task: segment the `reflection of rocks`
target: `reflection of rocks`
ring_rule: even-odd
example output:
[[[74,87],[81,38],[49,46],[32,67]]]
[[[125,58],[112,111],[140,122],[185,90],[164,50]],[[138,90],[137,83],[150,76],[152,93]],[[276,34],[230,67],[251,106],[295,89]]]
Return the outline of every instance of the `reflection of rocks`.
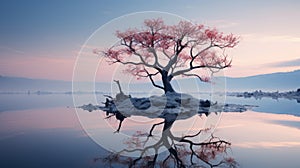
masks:
[[[299,104],[300,100],[300,88],[296,90],[298,91],[279,92],[264,92],[260,90],[259,91],[249,92],[237,93],[239,92],[233,93],[228,93],[228,96],[232,96],[248,98],[254,97],[256,99],[260,99],[264,97],[268,97],[274,99],[283,98],[293,100],[291,99],[295,99]]]
[[[114,167],[111,165],[122,165],[121,167],[129,166],[129,168],[134,167],[176,167],[180,168],[191,167],[237,167],[238,163],[232,157],[228,156],[227,149],[230,148],[231,143],[213,135],[210,136],[206,139],[201,140],[200,138],[203,132],[205,134],[211,128],[199,129],[197,133],[179,136],[172,133],[172,127],[180,114],[172,108],[165,108],[159,117],[163,119],[163,121],[152,125],[152,127],[148,133],[142,133],[142,131],[136,131],[136,133],[123,142],[128,146],[120,151],[104,157],[95,158],[96,161],[102,161],[105,165],[109,165],[109,167]],[[163,96],[161,97],[157,97],[156,105],[164,105],[159,103],[161,99],[167,99],[167,101],[172,101],[173,105],[179,108],[179,104],[174,103],[183,102],[187,100],[194,100],[188,96],[184,99],[180,99],[176,96],[172,98],[167,98]],[[138,105],[138,107],[143,106],[146,104],[151,104],[150,100],[146,98],[132,98],[131,100],[133,104]],[[126,118],[119,111],[115,115],[120,122],[117,132],[119,131],[123,120]],[[153,130],[159,125],[163,125],[161,135],[153,135]],[[198,107],[207,108],[212,104],[208,101],[204,101],[202,100]],[[165,153],[160,153],[158,149],[166,149]],[[134,154],[135,157],[128,157],[124,154]],[[236,108],[236,105],[227,105],[226,107]],[[118,119],[117,115],[125,118]],[[113,105],[113,102],[106,103],[107,104]]]
[[[152,125],[152,127],[148,133],[142,133],[142,131],[136,131],[136,133],[123,142],[128,146],[121,150],[105,157],[94,158],[95,161],[101,161],[106,165],[113,167],[112,165],[122,165],[121,167],[129,166],[129,168],[134,167],[176,167],[180,168],[189,167],[237,167],[238,163],[232,157],[228,156],[227,149],[230,148],[231,143],[213,135],[210,136],[206,139],[201,140],[202,133],[206,134],[211,128],[199,129],[197,133],[179,136],[172,133],[172,127],[182,113],[180,110],[182,105],[189,106],[190,103],[197,100],[188,95],[178,96],[181,94],[173,94],[166,97],[165,95],[148,98],[135,98],[125,99],[120,102],[107,99],[106,98],[105,107],[97,107],[100,109],[109,113],[115,113],[114,115],[120,122],[119,126],[116,132],[120,130],[122,122],[126,117],[119,112],[121,111],[111,111],[108,109],[116,109],[117,104],[126,105],[130,101],[134,106],[134,108],[141,109],[141,107],[147,107],[151,110],[151,105],[155,104],[159,108],[165,107],[160,115],[155,117],[161,117],[163,121]],[[198,101],[199,109],[203,108],[205,112],[211,107],[218,107],[215,109],[221,109],[215,104],[212,105],[208,100],[205,101],[202,100]],[[153,130],[159,125],[163,125],[160,135],[153,134]],[[227,105],[223,107],[229,107],[232,109],[240,108],[240,111],[246,109],[236,105]],[[163,154],[159,152],[160,149],[167,149]],[[127,154],[134,155],[135,157],[124,156]],[[93,107],[90,104],[83,107]],[[170,105],[175,106],[175,108],[171,108]],[[154,99],[154,103],[149,100]],[[186,118],[191,117],[187,114]],[[184,101],[187,104],[183,104]]]
[[[80,108],[87,111],[92,112],[92,111],[100,109],[101,107],[96,105],[88,104],[87,105],[83,105],[78,108]]]
[[[159,96],[152,96],[148,98],[133,98],[129,95],[125,95],[122,91],[119,81],[115,81],[118,85],[120,91],[115,98],[110,96],[106,95],[106,102],[104,102],[105,106],[99,106],[90,104],[77,107],[90,112],[98,109],[106,112],[107,119],[114,116],[120,121],[117,133],[120,129],[124,119],[133,115],[138,116],[145,116],[149,118],[162,118],[168,121],[169,117],[167,116],[176,116],[176,119],[187,119],[197,114],[203,115],[204,113],[207,117],[211,112],[242,112],[252,108],[253,106],[238,105],[232,104],[218,104],[217,102],[213,103],[208,100],[199,100],[190,95],[181,93],[171,92],[173,93],[167,92],[166,94]]]
[[[225,104],[223,108],[223,111],[226,112],[243,112],[249,110],[247,109],[251,109],[258,106],[250,105],[245,105],[229,104]]]
[[[145,116],[151,118],[162,118],[163,121],[152,125],[148,134],[138,131],[123,143],[129,145],[122,150],[105,157],[95,158],[94,161],[100,160],[108,167],[126,167],[124,166],[133,167],[176,167],[180,168],[189,167],[237,167],[238,163],[233,158],[228,156],[227,151],[231,143],[221,139],[212,135],[207,138],[202,140],[202,134],[207,134],[210,128],[196,130],[196,133],[178,136],[172,132],[172,127],[177,119],[186,119],[198,114],[204,114],[209,115],[210,112],[233,111],[246,111],[248,106],[238,105],[222,105],[217,103],[213,103],[207,100],[199,100],[187,94],[169,93],[159,96],[152,96],[148,98],[133,98],[124,94],[122,91],[118,81],[116,81],[119,87],[120,92],[115,97],[107,96],[104,106],[100,106],[89,104],[78,107],[88,111],[101,110],[106,112],[107,118],[114,117],[120,122],[116,132],[120,131],[123,121],[128,117],[133,115],[140,116]],[[163,125],[160,135],[152,134],[157,125]],[[124,154],[134,155],[136,157],[128,157]],[[165,149],[165,152],[161,153],[160,149]]]
[[[152,96],[148,98],[134,98],[127,96],[122,93],[122,95],[119,93],[117,98],[113,98],[108,95],[106,99],[105,106],[101,106],[89,104],[78,107],[90,112],[96,110],[101,110],[105,112],[108,119],[114,115],[116,119],[120,121],[118,128],[116,131],[117,133],[120,129],[124,119],[133,115],[138,116],[144,116],[150,118],[160,118],[167,119],[166,115],[167,116],[174,115],[179,120],[183,119],[187,119],[197,114],[203,115],[204,113],[207,117],[211,112],[241,112],[245,111],[254,107],[255,106],[244,105],[228,104],[222,105],[224,104],[212,103],[207,100],[199,100],[187,94],[172,93],[168,93],[164,95],[160,96]]]

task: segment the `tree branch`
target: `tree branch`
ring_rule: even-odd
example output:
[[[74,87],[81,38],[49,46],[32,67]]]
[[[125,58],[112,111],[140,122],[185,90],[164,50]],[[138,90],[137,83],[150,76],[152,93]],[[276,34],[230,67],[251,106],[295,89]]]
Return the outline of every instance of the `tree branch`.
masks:
[[[123,94],[124,94],[121,88],[121,86],[119,80],[114,80],[114,82],[116,82],[118,86],[119,90],[120,93]]]
[[[155,83],[152,77],[153,76],[157,75],[159,72],[153,73],[155,74],[151,74],[145,69],[144,69],[151,81],[152,85],[163,90],[164,90],[164,87],[159,85]]]
[[[159,63],[158,58],[158,56],[154,48],[153,47],[149,47],[148,50],[153,54],[155,61],[153,66],[157,66],[161,68],[163,68],[163,66]]]
[[[187,43],[183,45],[182,44],[182,40],[184,37],[183,35],[183,37],[177,40],[176,41],[176,45],[175,49],[176,48],[174,53],[175,53],[173,57],[174,58],[171,58],[167,65],[166,65],[164,69],[167,71],[169,71],[173,64],[177,62],[178,60],[179,55],[183,50],[185,48],[188,46],[188,43]]]
[[[189,72],[195,69],[203,68],[218,69],[223,69],[231,66],[229,65],[231,64],[227,64],[223,66],[216,66],[208,65],[204,65],[194,66],[186,69],[180,70],[177,71],[172,74],[174,76],[182,75],[183,74],[187,72]]]
[[[123,45],[130,49],[130,50],[133,54],[134,55],[138,56],[140,60],[145,66],[150,67],[154,67],[154,65],[151,65],[147,63],[140,53],[136,52],[136,51],[132,46],[132,42],[131,40],[129,46],[127,43],[123,43],[120,45]]]
[[[160,125],[164,123],[164,121],[162,121],[162,122],[154,124],[151,129],[148,136],[153,136],[152,133],[154,129],[157,125]]]
[[[196,77],[202,82],[208,82],[206,80],[202,79],[203,78],[196,74],[188,74],[184,73],[181,75],[187,76],[191,76]]]

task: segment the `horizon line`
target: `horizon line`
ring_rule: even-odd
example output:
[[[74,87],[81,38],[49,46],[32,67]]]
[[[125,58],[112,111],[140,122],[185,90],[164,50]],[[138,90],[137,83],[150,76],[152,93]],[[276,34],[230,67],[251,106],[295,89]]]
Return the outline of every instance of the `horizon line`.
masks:
[[[1,75],[0,73],[0,78],[6,77],[11,78],[21,78],[31,80],[46,80],[55,81],[68,82],[72,82],[73,80],[56,79],[42,78],[27,77],[23,76],[13,76]],[[281,73],[289,73],[293,72],[300,71],[300,67],[299,69],[297,69],[289,71],[278,71],[270,73],[264,73],[252,75],[236,77],[229,76],[225,76],[223,77],[229,78],[244,78],[256,76],[272,74]],[[110,81],[94,81],[97,82],[101,82],[106,83]],[[91,82],[89,81],[75,81],[78,82]],[[139,83],[148,83],[146,82],[136,82]],[[181,78],[184,79],[188,79],[186,76],[185,78]],[[214,76],[217,77],[221,77],[223,76]]]

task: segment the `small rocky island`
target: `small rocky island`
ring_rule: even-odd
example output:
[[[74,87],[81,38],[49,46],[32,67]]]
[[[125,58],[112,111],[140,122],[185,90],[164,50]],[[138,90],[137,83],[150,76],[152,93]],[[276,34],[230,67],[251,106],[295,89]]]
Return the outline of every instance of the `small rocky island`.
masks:
[[[280,92],[279,91],[275,92],[264,92],[260,90],[257,90],[253,92],[241,92],[243,93],[237,92],[229,93],[226,95],[231,96],[242,97],[246,98],[250,98],[252,97],[256,99],[260,99],[265,97],[274,99],[285,98],[283,99],[296,100],[299,104],[300,102],[300,89],[299,87],[296,91]]]
[[[124,94],[118,81],[114,81],[119,85],[119,93],[114,97],[107,95],[103,95],[106,97],[106,101],[102,103],[105,105],[96,105],[90,104],[84,105],[77,107],[90,112],[98,110],[106,112],[107,117],[115,116],[120,122],[120,126],[117,131],[120,129],[122,121],[126,118],[132,116],[144,116],[150,118],[161,118],[165,119],[169,114],[176,115],[176,119],[187,119],[197,114],[207,116],[211,113],[226,112],[244,112],[256,106],[249,105],[227,104],[223,104],[216,102],[212,102],[208,100],[199,100],[188,94],[183,93],[169,92],[160,96],[155,96],[145,97],[139,98]]]

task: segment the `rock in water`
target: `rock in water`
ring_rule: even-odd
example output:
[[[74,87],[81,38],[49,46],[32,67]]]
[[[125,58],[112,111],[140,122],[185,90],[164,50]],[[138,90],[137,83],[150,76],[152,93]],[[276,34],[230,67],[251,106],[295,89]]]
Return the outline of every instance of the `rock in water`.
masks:
[[[200,106],[205,107],[210,107],[211,106],[211,102],[208,100],[205,101],[201,100],[200,101]]]

